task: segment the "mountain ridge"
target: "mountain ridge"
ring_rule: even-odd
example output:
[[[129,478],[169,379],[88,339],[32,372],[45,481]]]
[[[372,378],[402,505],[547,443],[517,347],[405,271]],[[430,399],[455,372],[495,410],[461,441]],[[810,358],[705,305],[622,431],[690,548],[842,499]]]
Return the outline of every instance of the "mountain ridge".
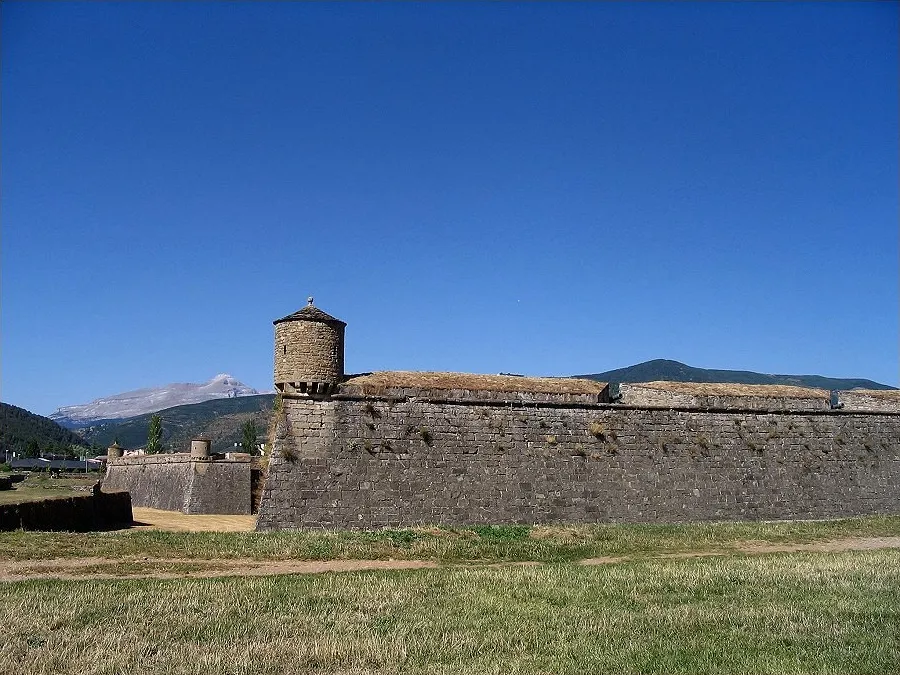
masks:
[[[187,405],[217,399],[259,395],[258,391],[244,384],[227,373],[220,373],[204,383],[172,383],[155,387],[148,387],[97,398],[89,403],[61,407],[49,415],[49,419],[69,429],[78,429],[102,422],[110,422],[127,419],[181,405]]]
[[[572,376],[580,378],[609,382],[637,383],[662,380],[684,382],[705,382],[782,385],[808,387],[839,391],[857,388],[889,390],[897,388],[863,378],[834,378],[817,375],[797,375],[765,374],[752,371],[708,369],[693,367],[677,361],[665,359],[655,359],[630,366],[599,373]]]
[[[198,403],[182,405],[121,420],[104,420],[80,429],[79,433],[88,441],[101,447],[108,447],[114,440],[127,449],[141,448],[146,444],[150,418],[155,414],[159,414],[162,422],[162,443],[166,451],[185,452],[189,450],[191,439],[202,436],[211,439],[213,452],[222,452],[233,449],[234,443],[242,441],[241,426],[249,419],[253,418],[260,435],[264,435],[269,427],[275,394],[258,394],[233,398],[212,399]]]

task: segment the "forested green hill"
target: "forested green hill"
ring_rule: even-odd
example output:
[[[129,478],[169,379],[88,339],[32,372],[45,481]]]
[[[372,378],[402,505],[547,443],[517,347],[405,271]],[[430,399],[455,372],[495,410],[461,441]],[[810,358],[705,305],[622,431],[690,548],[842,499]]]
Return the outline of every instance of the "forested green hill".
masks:
[[[10,404],[0,402],[0,455],[15,452],[17,456],[37,457],[41,452],[47,454],[76,456],[82,453],[77,449],[73,450],[73,446],[87,446],[85,439],[47,418]]]
[[[115,439],[123,448],[132,449],[146,445],[149,422],[153,414],[159,414],[162,420],[163,446],[167,451],[188,452],[191,438],[202,436],[212,439],[213,452],[223,452],[234,448],[234,443],[241,441],[241,426],[249,419],[253,419],[262,436],[268,428],[274,401],[274,394],[261,395],[209,400],[201,403],[173,407],[154,413],[137,416],[120,421],[103,423],[79,430],[86,439],[102,447],[108,447]]]

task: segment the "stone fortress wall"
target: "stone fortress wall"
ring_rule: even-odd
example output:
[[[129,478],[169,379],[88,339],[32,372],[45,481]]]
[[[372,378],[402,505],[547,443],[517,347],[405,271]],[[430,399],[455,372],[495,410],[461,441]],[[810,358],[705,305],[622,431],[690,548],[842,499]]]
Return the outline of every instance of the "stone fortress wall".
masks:
[[[558,392],[527,377],[511,382],[529,391],[499,391],[496,387],[480,388],[479,377],[452,374],[457,380],[434,387],[434,374],[382,373],[348,379],[328,398],[285,397],[276,427],[275,448],[256,526],[261,530],[298,527],[361,528],[430,524],[447,525],[522,523],[653,522],[818,518],[900,513],[900,392],[840,392],[843,408],[832,408],[829,391],[785,387],[653,383],[621,386],[618,401],[609,402],[608,391]],[[469,390],[459,383],[473,377]]]
[[[367,528],[424,525],[512,524],[821,518],[900,513],[900,391],[864,391],[834,392],[794,387],[660,382],[621,385],[612,399],[607,385],[589,380],[434,373],[387,372],[345,377],[343,371],[344,323],[314,307],[310,297],[308,306],[275,322],[275,384],[282,402],[275,421],[274,446],[260,500],[257,528]],[[112,447],[103,490],[129,490],[134,505],[193,513],[251,513],[258,490],[260,465],[245,455],[208,457],[209,443],[197,438],[190,453],[117,458],[120,448]]]
[[[130,492],[133,507],[146,507],[192,514],[250,514],[252,510],[252,480],[255,467],[250,455],[241,453],[230,453],[223,457],[212,456],[200,457],[185,453],[109,457],[102,488],[104,492],[125,491]]]

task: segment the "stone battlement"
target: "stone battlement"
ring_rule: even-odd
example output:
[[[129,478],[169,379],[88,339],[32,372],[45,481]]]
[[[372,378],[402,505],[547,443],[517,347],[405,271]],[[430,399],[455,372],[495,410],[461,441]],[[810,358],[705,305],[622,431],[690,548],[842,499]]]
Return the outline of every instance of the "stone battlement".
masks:
[[[711,383],[655,382],[621,385],[612,397],[609,384],[586,379],[432,372],[390,371],[346,376],[343,372],[344,323],[314,307],[311,299],[306,307],[275,322],[275,387],[281,394],[274,427],[273,447],[261,496],[257,528],[368,528],[425,525],[614,522],[674,522],[696,520],[810,519],[900,513],[900,392],[865,391],[837,392],[802,387]],[[130,490],[135,505],[194,513],[250,513],[264,471],[246,455],[209,456],[209,440],[194,439],[190,454],[115,458],[111,450],[105,487]]]
[[[766,412],[784,411],[789,412],[831,411],[831,393],[825,390],[787,386],[729,384],[725,383],[691,383],[658,381],[632,384],[623,383],[619,387],[620,403],[637,407],[679,409],[755,410]]]
[[[884,413],[900,413],[900,390],[860,390],[838,391],[838,399],[844,411],[864,411]]]
[[[339,399],[368,398],[399,400],[413,399],[457,402],[595,404],[609,402],[609,384],[589,380],[570,378],[548,378],[432,372],[389,371],[352,376],[344,381],[331,397]]]
[[[194,462],[209,463],[233,462],[242,463],[249,463],[252,459],[248,453],[229,453],[199,457],[193,456],[189,453],[167,453],[165,454],[127,455],[120,457],[107,459],[107,466],[130,466],[153,465],[168,465]]]

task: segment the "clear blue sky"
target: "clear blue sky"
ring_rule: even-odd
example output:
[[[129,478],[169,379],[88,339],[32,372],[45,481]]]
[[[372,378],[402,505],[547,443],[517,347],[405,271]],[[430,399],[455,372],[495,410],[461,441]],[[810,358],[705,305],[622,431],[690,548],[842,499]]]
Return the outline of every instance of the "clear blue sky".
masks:
[[[2,400],[39,412],[142,386],[207,379],[223,370],[260,389],[271,389],[272,320],[296,310],[313,294],[319,307],[347,321],[347,371],[404,369],[557,375],[603,371],[655,358],[673,358],[696,366],[898,381],[898,3],[360,3],[4,2],[1,7]]]

